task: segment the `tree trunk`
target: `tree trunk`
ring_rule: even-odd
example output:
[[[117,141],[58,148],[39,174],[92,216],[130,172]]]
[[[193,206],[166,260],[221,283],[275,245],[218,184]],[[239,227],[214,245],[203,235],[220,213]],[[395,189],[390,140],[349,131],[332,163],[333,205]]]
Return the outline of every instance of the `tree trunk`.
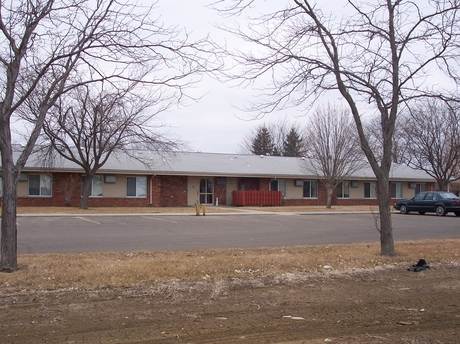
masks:
[[[445,179],[441,178],[443,179],[438,179],[437,181],[438,187],[438,191],[447,191],[448,189],[448,185],[449,181]]]
[[[12,272],[17,270],[17,224],[16,220],[17,214],[17,191],[18,173],[10,157],[4,156],[8,154],[2,154],[3,184],[2,206],[1,227],[1,254],[0,271],[5,272]]]
[[[88,209],[88,202],[91,189],[92,179],[93,179],[91,175],[86,174],[85,179],[85,181],[83,187],[83,191],[81,201],[80,209]]]
[[[331,208],[332,204],[332,197],[333,191],[334,189],[329,186],[325,187],[327,188],[327,195],[326,208],[329,209]]]
[[[392,223],[390,205],[391,199],[390,195],[388,177],[381,175],[378,179],[378,192],[379,204],[380,226],[381,255],[390,256],[395,256],[393,233],[392,235]]]

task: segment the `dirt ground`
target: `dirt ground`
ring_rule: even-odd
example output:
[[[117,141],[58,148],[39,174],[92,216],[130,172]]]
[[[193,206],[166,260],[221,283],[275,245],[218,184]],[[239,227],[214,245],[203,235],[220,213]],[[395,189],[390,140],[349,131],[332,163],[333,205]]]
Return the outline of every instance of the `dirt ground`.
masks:
[[[20,255],[20,270],[11,274],[0,274],[0,343],[255,343],[299,344],[304,343],[460,343],[460,240],[449,240],[397,243],[397,257],[387,258],[378,255],[378,245],[366,244],[244,250],[204,250],[189,252],[94,253],[66,255]],[[418,272],[407,271],[408,267],[420,257],[429,258],[430,269]]]
[[[377,268],[353,273],[301,274],[285,274],[275,277],[238,278],[189,282],[172,281],[141,286],[92,290],[69,288],[55,291],[19,292],[0,295],[0,343],[292,343],[458,343],[460,336],[460,265],[439,264],[420,272],[411,272],[402,267]]]

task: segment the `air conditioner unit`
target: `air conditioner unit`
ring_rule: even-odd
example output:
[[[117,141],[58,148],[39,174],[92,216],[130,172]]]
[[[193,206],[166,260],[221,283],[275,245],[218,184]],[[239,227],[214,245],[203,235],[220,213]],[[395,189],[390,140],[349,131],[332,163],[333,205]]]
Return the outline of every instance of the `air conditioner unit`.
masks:
[[[359,186],[359,182],[357,181],[351,181],[350,185],[351,185],[352,188],[358,188]]]
[[[303,180],[295,180],[294,185],[297,187],[302,187],[304,184]]]
[[[416,183],[414,182],[410,182],[408,186],[410,187],[408,188],[415,189],[416,187]]]
[[[105,183],[116,183],[116,175],[105,175]]]
[[[25,173],[20,173],[18,179],[18,181],[28,181],[28,175]]]

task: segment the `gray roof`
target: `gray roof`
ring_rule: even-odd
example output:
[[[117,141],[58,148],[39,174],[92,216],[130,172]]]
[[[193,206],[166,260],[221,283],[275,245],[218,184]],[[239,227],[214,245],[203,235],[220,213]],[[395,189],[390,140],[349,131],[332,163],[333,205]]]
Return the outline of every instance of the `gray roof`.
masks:
[[[308,162],[307,158],[284,157],[210,153],[190,152],[159,153],[142,151],[137,153],[137,160],[123,153],[117,153],[112,155],[98,173],[105,174],[149,174],[168,175],[201,176],[247,177],[280,178],[296,178],[300,179],[315,178],[318,176],[308,175],[302,170],[302,164]],[[390,180],[409,181],[433,181],[432,177],[421,171],[414,170],[404,165],[393,164],[390,176]],[[54,171],[82,173],[82,169],[74,163],[60,158],[51,169]],[[36,156],[31,156],[23,171],[47,170]],[[353,174],[349,179],[376,179],[369,165]]]

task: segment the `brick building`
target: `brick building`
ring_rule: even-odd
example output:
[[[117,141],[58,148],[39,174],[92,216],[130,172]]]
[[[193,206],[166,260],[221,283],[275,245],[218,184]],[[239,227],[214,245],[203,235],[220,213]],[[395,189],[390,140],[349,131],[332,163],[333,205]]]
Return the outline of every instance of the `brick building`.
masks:
[[[326,205],[326,189],[317,176],[305,174],[302,169],[303,158],[205,153],[167,153],[137,152],[137,160],[122,154],[113,155],[109,160],[98,172],[92,183],[89,207],[110,206],[160,207],[191,206],[198,202],[202,204],[237,205],[248,205],[246,195],[263,195],[259,199],[250,201],[270,206],[272,198],[266,196],[268,191],[277,191],[282,205]],[[21,173],[18,188],[18,206],[80,206],[83,172],[79,166],[66,160],[58,161],[53,168],[45,168],[37,157],[32,156]],[[378,192],[376,188],[376,180],[370,168],[364,168],[340,184],[334,192],[333,204],[338,205],[377,204]],[[423,172],[413,170],[406,166],[394,164],[390,176],[390,186],[393,200],[413,197],[418,191],[434,189],[434,180]]]

